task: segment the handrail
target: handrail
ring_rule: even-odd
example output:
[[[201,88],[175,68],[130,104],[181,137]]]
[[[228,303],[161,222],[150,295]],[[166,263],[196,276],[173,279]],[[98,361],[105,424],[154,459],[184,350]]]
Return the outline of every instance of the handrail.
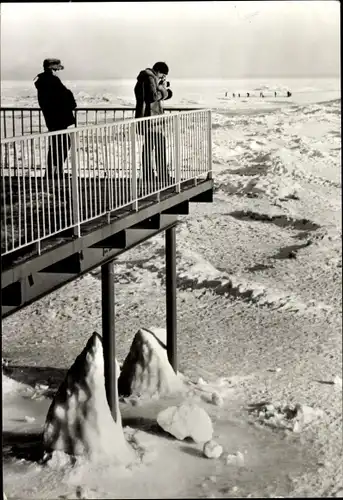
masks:
[[[45,137],[67,134],[71,132],[71,131],[75,132],[83,130],[95,130],[99,128],[104,128],[111,127],[114,123],[105,123],[103,124],[87,125],[80,127],[74,127],[63,130],[48,132],[43,132],[38,135],[42,137],[47,136]],[[154,122],[160,120],[162,115],[156,115],[156,116],[137,118],[132,118],[120,120],[116,120],[115,124],[126,124],[136,122],[147,122],[145,121]],[[8,138],[1,139],[1,144],[6,144],[17,140],[23,137],[26,139],[32,139],[37,138],[37,134],[32,134],[30,135],[20,136],[16,136]],[[208,112],[211,110],[204,108],[195,110],[187,111],[182,111],[183,115],[190,113],[204,112],[204,111]],[[177,112],[171,113],[167,116],[174,116],[180,114]]]
[[[46,130],[45,122],[42,111],[39,107],[0,107],[1,125],[1,137],[5,138],[36,133],[40,133]],[[100,123],[104,123],[116,121],[119,119],[126,119],[128,114],[130,118],[134,118],[135,107],[129,106],[119,106],[111,107],[100,106],[96,107],[76,107],[75,114],[76,125],[96,125]],[[175,112],[203,109],[201,107],[166,107],[164,111],[168,114]]]

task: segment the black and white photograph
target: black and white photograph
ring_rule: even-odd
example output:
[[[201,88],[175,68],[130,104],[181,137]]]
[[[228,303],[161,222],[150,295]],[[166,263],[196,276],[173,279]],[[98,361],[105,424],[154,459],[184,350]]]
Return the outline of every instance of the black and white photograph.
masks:
[[[334,0],[202,1],[78,2],[2,2],[0,19],[1,245],[1,303],[3,500],[214,498],[343,498],[342,381],[342,209],[340,32],[341,4]]]

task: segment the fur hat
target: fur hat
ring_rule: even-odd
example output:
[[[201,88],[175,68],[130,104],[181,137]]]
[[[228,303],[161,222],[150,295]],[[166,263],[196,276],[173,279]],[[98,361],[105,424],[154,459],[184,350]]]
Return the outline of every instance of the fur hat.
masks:
[[[48,69],[63,70],[64,68],[65,67],[61,64],[61,60],[54,58],[48,58],[43,61],[43,67],[44,69]]]

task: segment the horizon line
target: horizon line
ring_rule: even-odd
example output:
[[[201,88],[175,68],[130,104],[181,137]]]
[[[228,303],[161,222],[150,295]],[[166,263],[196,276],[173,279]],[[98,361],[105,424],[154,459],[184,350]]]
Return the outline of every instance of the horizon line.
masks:
[[[338,74],[310,75],[297,75],[291,74],[287,75],[283,74],[279,75],[246,75],[242,76],[220,77],[182,77],[176,76],[170,79],[179,80],[208,80],[212,81],[221,80],[252,79],[277,78],[297,78],[301,79],[310,78],[340,78],[340,73]],[[95,81],[118,80],[136,80],[136,77],[117,77],[105,77],[101,78],[97,77],[79,78],[73,77],[65,78],[66,80],[87,81]],[[31,78],[17,77],[10,78],[1,78],[0,81],[31,81]]]

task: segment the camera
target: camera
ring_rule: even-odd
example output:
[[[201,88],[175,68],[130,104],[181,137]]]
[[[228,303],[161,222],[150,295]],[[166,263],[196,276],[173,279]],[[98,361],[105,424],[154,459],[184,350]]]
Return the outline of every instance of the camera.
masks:
[[[162,77],[164,78],[160,78],[162,79],[160,80],[159,85],[162,85],[166,87],[166,88],[170,87],[170,82],[168,81],[166,81],[166,77]]]

